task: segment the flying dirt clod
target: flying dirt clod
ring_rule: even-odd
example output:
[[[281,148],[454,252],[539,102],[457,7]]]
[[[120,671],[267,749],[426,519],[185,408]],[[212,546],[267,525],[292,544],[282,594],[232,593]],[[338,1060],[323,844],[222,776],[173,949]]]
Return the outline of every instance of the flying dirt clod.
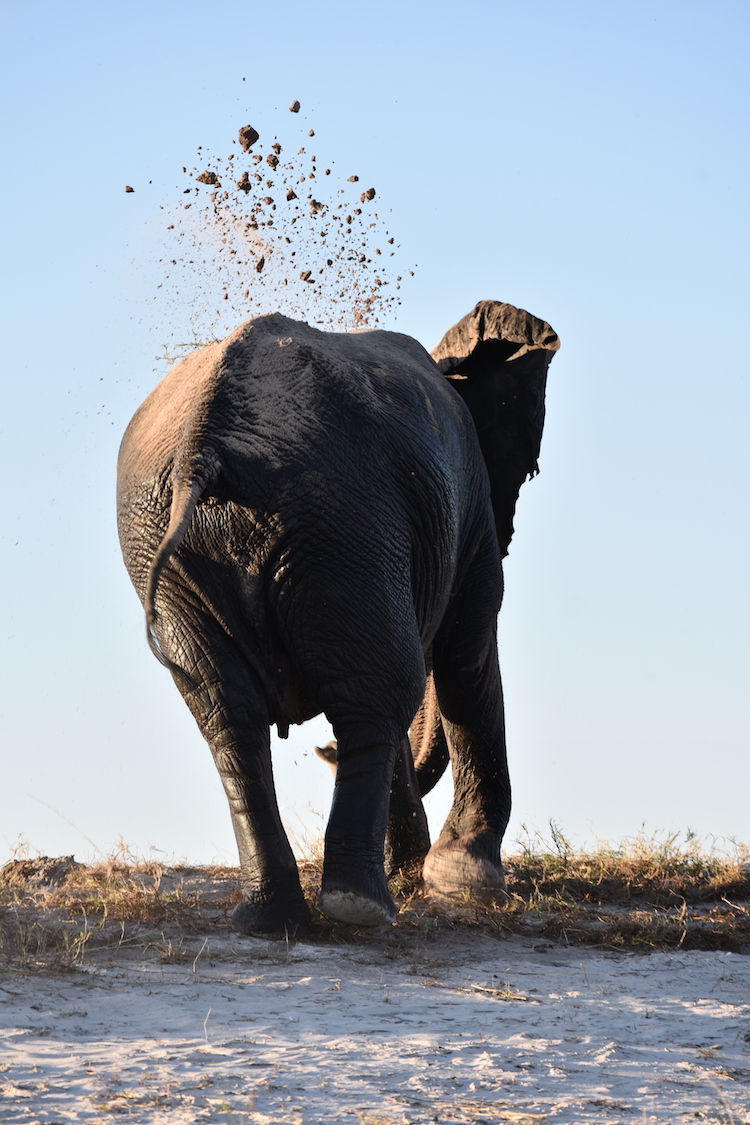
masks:
[[[189,182],[176,190],[193,198],[164,210],[170,236],[159,260],[167,265],[166,275],[159,278],[159,305],[187,310],[195,342],[217,338],[248,317],[276,310],[332,331],[377,326],[400,305],[401,272],[395,273],[394,249],[384,252],[380,248],[395,242],[372,205],[376,192],[352,187],[360,177],[336,177],[334,162],[327,155],[319,172],[317,154],[309,154],[299,142],[315,133],[294,124],[285,139],[273,137],[264,145],[257,129],[248,124],[238,130],[239,147],[225,156],[214,156],[203,146],[198,147],[198,167],[182,169]]]

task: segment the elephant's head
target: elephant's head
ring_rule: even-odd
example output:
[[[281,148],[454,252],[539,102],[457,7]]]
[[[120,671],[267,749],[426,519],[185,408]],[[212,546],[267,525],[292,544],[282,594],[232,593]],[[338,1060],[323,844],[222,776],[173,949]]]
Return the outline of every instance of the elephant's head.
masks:
[[[489,476],[497,536],[504,556],[507,552],[513,529],[513,518],[520,487],[527,478],[536,474],[545,414],[545,390],[548,365],[561,343],[549,324],[509,304],[486,300],[478,303],[473,310],[449,330],[431,353],[439,368],[464,400],[473,417]]]

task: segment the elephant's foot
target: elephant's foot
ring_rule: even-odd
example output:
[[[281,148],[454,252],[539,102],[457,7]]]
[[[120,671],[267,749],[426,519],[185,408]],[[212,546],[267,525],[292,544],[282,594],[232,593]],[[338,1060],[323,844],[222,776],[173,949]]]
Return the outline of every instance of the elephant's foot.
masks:
[[[382,866],[376,871],[345,869],[337,872],[333,864],[325,865],[318,905],[321,911],[333,920],[359,926],[380,926],[394,923],[396,916],[396,908],[387,886]]]
[[[484,901],[508,902],[502,865],[489,857],[476,837],[437,841],[432,847],[424,861],[423,874],[425,887],[430,894],[449,898],[464,897],[469,894]]]
[[[268,895],[260,892],[246,893],[233,912],[230,919],[233,929],[244,934],[278,935],[284,937],[301,937],[307,932],[310,922],[310,911],[301,891],[285,895],[274,894]]]
[[[357,926],[374,927],[392,924],[396,917],[395,906],[391,900],[390,904],[374,900],[352,891],[334,888],[322,890],[319,899],[319,908],[329,919]]]

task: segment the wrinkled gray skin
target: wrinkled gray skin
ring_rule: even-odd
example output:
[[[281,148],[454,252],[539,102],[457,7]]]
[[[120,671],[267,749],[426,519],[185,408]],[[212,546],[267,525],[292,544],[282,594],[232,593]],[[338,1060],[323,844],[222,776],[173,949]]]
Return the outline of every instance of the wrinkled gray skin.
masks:
[[[269,731],[325,713],[336,733],[336,784],[326,835],[320,906],[329,917],[361,925],[386,923],[396,915],[383,870],[386,829],[390,870],[424,860],[424,881],[437,894],[502,892],[500,845],[511,807],[495,631],[502,593],[501,557],[507,549],[518,488],[535,470],[543,419],[545,370],[559,341],[548,325],[511,306],[483,301],[446,336],[431,357],[413,338],[391,332],[323,333],[277,314],[249,320],[222,342],[192,354],[172,369],[137,412],[123,439],[118,466],[118,522],[124,560],[146,611],[150,645],[172,674],[211,749],[229,801],[241,861],[243,896],[232,921],[241,932],[302,932],[310,920],[292,852],[280,821],[272,776]],[[444,770],[448,753],[454,770],[454,802],[440,837],[431,849],[420,798]]]

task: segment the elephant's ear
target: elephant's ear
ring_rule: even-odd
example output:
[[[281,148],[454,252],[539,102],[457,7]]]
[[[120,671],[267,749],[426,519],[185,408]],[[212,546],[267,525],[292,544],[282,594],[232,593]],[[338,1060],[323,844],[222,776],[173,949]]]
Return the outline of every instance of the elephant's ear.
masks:
[[[489,476],[496,529],[502,552],[506,555],[513,530],[513,518],[520,489],[526,478],[536,475],[545,414],[545,391],[548,365],[561,342],[549,324],[509,304],[485,300],[449,330],[431,354],[440,369],[464,400],[473,417]]]

